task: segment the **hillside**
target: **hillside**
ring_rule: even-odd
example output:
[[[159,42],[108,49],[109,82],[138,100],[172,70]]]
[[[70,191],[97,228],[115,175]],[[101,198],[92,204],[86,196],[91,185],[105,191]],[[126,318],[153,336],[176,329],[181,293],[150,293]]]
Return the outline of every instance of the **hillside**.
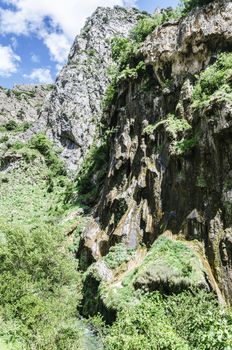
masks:
[[[53,86],[17,86],[12,90],[0,89],[0,190],[0,257],[1,261],[0,290],[1,299],[0,316],[0,347],[5,350],[78,350],[92,349],[119,350],[219,350],[232,348],[232,180],[232,52],[232,3],[228,1],[198,1],[188,0],[176,9],[158,10],[152,15],[134,9],[114,8],[98,8],[90,18],[72,46],[67,64],[62,70]]]

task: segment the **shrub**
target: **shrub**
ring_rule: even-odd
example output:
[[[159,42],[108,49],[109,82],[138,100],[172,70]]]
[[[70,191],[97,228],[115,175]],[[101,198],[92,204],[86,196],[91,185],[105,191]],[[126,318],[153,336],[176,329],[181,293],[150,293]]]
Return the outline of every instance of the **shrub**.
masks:
[[[152,16],[147,16],[141,19],[138,23],[132,30],[130,34],[131,39],[135,41],[137,43],[141,43],[145,40],[147,36],[159,26],[165,22],[173,18],[179,18],[181,14],[179,7],[175,10],[174,10],[170,8],[159,13],[156,13]]]
[[[4,126],[7,131],[11,131],[15,130],[18,126],[17,122],[13,120],[11,120],[7,122]]]
[[[108,350],[119,350],[123,349],[130,350],[138,349],[149,350],[190,350],[199,349],[203,350],[220,349],[230,349],[232,345],[232,315],[231,311],[221,310],[218,305],[213,295],[198,291],[193,293],[187,292],[166,298],[157,293],[144,296],[140,303],[130,308],[126,308],[119,313],[117,320],[113,326],[108,329],[108,333],[105,339],[105,345]]]
[[[181,0],[182,8],[183,13],[186,14],[193,9],[197,7],[201,7],[210,3],[214,1],[212,0]]]
[[[8,141],[9,139],[10,138],[6,135],[2,135],[4,136],[0,137],[0,143],[4,143]]]
[[[108,254],[104,257],[104,260],[107,265],[110,269],[114,269],[120,266],[122,263],[127,262],[130,260],[134,252],[134,250],[127,247],[125,244],[121,243],[120,244],[116,244],[116,245],[111,247]]]
[[[200,74],[200,78],[195,86],[193,93],[193,106],[198,108],[203,106],[209,102],[212,96],[216,93],[220,93],[224,95],[232,92],[231,82],[232,70],[232,53],[223,53],[218,56],[217,61]]]
[[[86,157],[78,176],[76,180],[76,188],[77,192],[80,197],[81,201],[85,204],[94,204],[99,194],[104,182],[108,163],[108,142],[104,142],[99,146],[93,145],[90,149]]]
[[[181,155],[185,154],[189,152],[197,145],[198,141],[196,137],[195,137],[188,139],[184,139],[184,138],[179,141],[174,142],[172,146],[171,152],[172,154]]]
[[[64,162],[58,157],[57,153],[54,149],[54,147],[53,143],[49,140],[45,134],[41,133],[39,133],[31,138],[29,145],[30,148],[37,150],[45,157],[45,161],[50,170],[49,176],[49,184],[51,185],[52,178],[57,176],[66,175],[66,170],[64,164]]]
[[[45,156],[49,154],[51,150],[52,146],[52,145],[51,141],[47,138],[45,134],[41,133],[38,133],[31,138],[30,143],[31,148],[37,149],[41,154]]]
[[[0,262],[1,260],[0,274],[1,314],[3,322],[1,326],[0,335],[7,343],[15,339],[22,340],[27,345],[22,349],[44,349],[48,350],[67,349],[65,345],[65,338],[68,344],[72,341],[76,347],[68,347],[71,349],[78,349],[79,343],[79,333],[78,328],[75,324],[76,307],[80,297],[80,281],[78,273],[76,271],[76,264],[74,260],[68,253],[67,246],[60,232],[51,227],[38,228],[30,231],[11,226],[7,226],[2,221],[0,224]],[[14,330],[8,327],[9,322],[15,324]]]
[[[153,133],[153,132],[161,126],[164,126],[167,133],[174,139],[178,138],[178,134],[180,134],[186,131],[191,129],[191,125],[188,123],[186,119],[180,119],[175,116],[176,115],[170,114],[169,114],[166,119],[164,119],[152,125],[151,124],[146,127],[143,132],[149,134]]]

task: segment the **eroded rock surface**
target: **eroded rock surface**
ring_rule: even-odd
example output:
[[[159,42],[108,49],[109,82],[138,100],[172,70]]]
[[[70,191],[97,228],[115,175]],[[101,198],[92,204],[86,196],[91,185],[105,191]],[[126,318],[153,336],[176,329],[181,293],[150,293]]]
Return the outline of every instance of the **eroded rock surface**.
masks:
[[[160,27],[146,39],[141,50],[147,63],[147,71],[135,81],[126,81],[121,84],[117,101],[110,114],[110,127],[117,129],[111,140],[111,152],[107,176],[91,227],[95,227],[93,237],[87,229],[83,236],[80,255],[85,254],[89,261],[98,260],[107,254],[111,246],[121,242],[134,249],[142,243],[149,247],[166,229],[187,240],[198,240],[202,246],[202,253],[209,262],[217,283],[227,301],[232,302],[231,231],[232,219],[231,202],[231,182],[232,164],[231,155],[232,119],[231,96],[220,95],[212,97],[207,105],[198,109],[192,107],[192,91],[197,79],[196,74],[215,61],[221,52],[231,51],[232,45],[231,17],[232,13],[231,2],[218,1],[194,12],[178,22],[170,22]],[[174,135],[164,127],[171,114],[191,124],[191,130]],[[189,149],[175,151],[176,143],[183,141],[184,136],[189,142]]]
[[[140,12],[134,9],[126,9],[119,7],[111,8],[98,8],[94,14],[87,20],[86,24],[81,33],[76,39],[71,49],[67,65],[63,68],[56,81],[55,87],[50,96],[43,107],[43,111],[40,118],[42,124],[36,128],[47,129],[48,136],[52,137],[62,150],[62,156],[66,162],[68,169],[72,171],[78,170],[90,146],[93,142],[96,132],[97,125],[101,118],[101,101],[109,81],[108,70],[112,62],[110,45],[112,37],[123,36],[127,36],[132,28],[141,16]]]
[[[13,89],[8,89],[0,88],[0,124],[2,125],[10,121],[14,120],[15,122],[22,123],[24,122],[33,123],[37,120],[39,115],[46,96],[51,89],[52,89],[52,85],[15,85]]]

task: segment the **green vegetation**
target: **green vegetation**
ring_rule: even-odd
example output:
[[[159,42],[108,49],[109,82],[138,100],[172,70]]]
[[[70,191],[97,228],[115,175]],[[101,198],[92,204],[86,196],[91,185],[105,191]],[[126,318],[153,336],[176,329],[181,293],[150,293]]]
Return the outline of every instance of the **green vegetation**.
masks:
[[[186,133],[192,129],[191,125],[190,125],[186,119],[181,119],[176,117],[175,115],[169,114],[166,119],[160,121],[155,124],[151,124],[146,127],[143,131],[144,134],[150,135],[154,133],[160,126],[164,127],[166,132],[171,139],[170,150],[171,154],[176,155],[183,155],[187,153],[196,146],[197,142],[197,138],[195,137],[189,138],[191,139],[186,138]]]
[[[212,99],[216,97],[220,99],[228,99],[228,101],[231,101],[232,85],[231,86],[232,66],[232,53],[223,53],[218,56],[217,61],[200,74],[200,78],[197,82],[193,92],[193,107],[200,108],[206,106]]]
[[[12,89],[14,90],[9,90],[18,100],[27,99],[28,97],[30,98],[34,98],[36,96],[36,92],[34,91],[26,91],[16,90]]]
[[[67,245],[62,234],[51,226],[46,226],[29,230],[7,225],[0,221],[0,258],[1,262],[0,271],[0,286],[1,302],[0,319],[1,325],[0,336],[6,343],[20,344],[21,349],[68,349],[78,349],[80,338],[79,332],[76,322],[76,306],[80,298],[80,279],[76,269],[75,260],[68,254]]]
[[[201,261],[194,251],[181,241],[175,241],[162,236],[155,241],[155,242],[143,260],[139,264],[134,261],[134,267],[129,272],[123,273],[121,278],[117,279],[110,283],[105,282],[99,274],[97,267],[93,264],[87,271],[84,277],[84,313],[93,315],[102,309],[102,304],[108,310],[113,310],[120,311],[138,304],[143,296],[144,292],[159,290],[162,294],[167,295],[174,293],[180,293],[186,290],[190,290],[193,288],[203,288],[207,290],[208,286],[205,280],[205,271]],[[123,272],[125,267],[124,263],[133,259],[135,252],[127,250],[120,245],[114,247],[103,260],[109,268],[116,269],[116,277],[118,271]]]
[[[200,175],[202,176],[199,176],[197,177],[196,186],[202,188],[206,188],[207,186],[207,182],[204,176]]]
[[[188,123],[186,119],[180,119],[175,116],[176,115],[170,114],[169,114],[166,119],[160,121],[156,124],[154,126],[154,130],[156,130],[159,126],[163,125],[164,126],[167,133],[174,139],[175,139],[179,136],[178,135],[186,131],[191,129],[191,127],[189,123]],[[146,132],[146,128],[144,131]]]
[[[121,265],[125,262],[128,262],[132,257],[134,253],[134,250],[129,248],[124,244],[122,242],[111,247],[108,254],[103,258],[107,266],[111,269],[115,269]]]
[[[1,187],[0,216],[0,284],[1,305],[0,310],[0,343],[1,349],[12,350],[29,350],[33,349],[50,350],[82,349],[82,333],[76,311],[80,299],[81,287],[80,275],[77,271],[77,263],[71,252],[72,240],[68,240],[64,234],[77,224],[77,236],[80,232],[80,228],[83,224],[81,217],[73,216],[71,212],[79,209],[74,207],[67,210],[63,204],[65,189],[64,182],[69,180],[65,177],[63,163],[61,164],[53,145],[44,134],[36,134],[27,144],[17,141],[8,148],[7,153],[1,154],[2,162],[9,157],[16,160],[16,166],[9,171],[1,173],[0,181]],[[48,191],[50,175],[54,184],[52,192]]]
[[[10,120],[4,124],[3,123],[0,127],[0,131],[2,132],[6,131],[5,132],[9,131],[20,132],[26,131],[31,125],[29,122],[24,122],[18,123],[14,120]]]
[[[146,16],[139,21],[137,25],[133,28],[130,34],[131,39],[137,43],[141,43],[145,40],[147,36],[159,26],[164,23],[172,19],[178,19],[181,15],[180,9],[178,8],[174,10],[172,9],[163,10],[162,12],[153,14],[152,16]]]
[[[197,7],[201,7],[210,3],[214,1],[212,0],[181,0],[182,10],[183,14],[187,14],[193,9]]]
[[[171,153],[177,155],[184,155],[189,153],[198,143],[198,141],[196,137],[194,137],[187,139],[183,138],[179,141],[175,141],[172,146]]]
[[[112,327],[100,332],[104,335],[105,348],[108,350],[132,350],[136,349],[151,350],[197,350],[195,349],[208,350],[231,349],[232,345],[232,312],[220,309],[213,295],[198,291],[199,292],[187,292],[174,296],[168,297],[164,297],[157,293],[144,296],[139,303],[129,308],[125,307],[119,314],[116,321]]]
[[[113,285],[112,287],[101,285],[100,290],[101,297],[109,308],[120,310],[127,305],[132,305],[140,299],[141,295],[141,290],[159,290],[166,295],[175,292],[180,292],[184,290],[205,285],[204,282],[204,269],[201,262],[194,252],[183,243],[182,242],[174,241],[164,237],[160,237],[153,245],[143,261],[138,268],[136,268],[124,277],[121,287],[119,288]]]
[[[129,79],[131,80],[138,79],[141,73],[145,74],[146,67],[142,57],[141,58],[138,50],[141,44],[149,33],[151,33],[156,27],[172,18],[177,18],[181,15],[179,9],[175,10],[168,10],[158,14],[154,14],[153,16],[145,15],[132,30],[129,38],[113,38],[111,43],[112,57],[115,63],[110,69],[109,74],[111,81],[106,91],[103,101],[103,107],[105,110],[109,110],[111,106],[115,101],[118,87],[120,83]]]
[[[108,143],[106,140],[102,140],[102,144],[98,145],[94,144],[90,149],[85,159],[77,178],[74,183],[70,183],[66,188],[65,203],[76,203],[77,201],[89,206],[94,204],[99,194],[104,182],[107,169],[108,162],[107,162],[109,154]]]

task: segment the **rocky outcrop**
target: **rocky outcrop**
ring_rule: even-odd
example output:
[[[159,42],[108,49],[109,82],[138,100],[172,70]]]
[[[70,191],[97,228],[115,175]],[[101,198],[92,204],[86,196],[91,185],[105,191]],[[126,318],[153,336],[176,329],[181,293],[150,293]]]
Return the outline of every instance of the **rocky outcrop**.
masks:
[[[63,68],[56,81],[55,87],[50,96],[44,105],[40,120],[40,125],[34,129],[47,129],[48,134],[62,150],[62,157],[66,162],[67,166],[70,171],[76,171],[80,167],[85,155],[93,141],[96,134],[96,129],[102,115],[101,108],[101,101],[109,81],[108,70],[112,62],[111,57],[111,38],[119,36],[127,36],[132,28],[141,16],[140,12],[134,9],[127,9],[119,7],[111,8],[98,8],[92,16],[87,20],[86,24],[81,33],[76,39],[71,49],[67,65]]]
[[[46,96],[51,89],[53,85],[16,85],[11,89],[0,88],[0,125],[6,124],[8,122],[13,120],[20,124],[24,122],[33,123],[37,120],[39,115]]]
[[[165,82],[165,79],[170,78],[170,75],[176,79],[184,77],[188,74],[194,75],[206,67],[215,60],[218,52],[231,49],[232,45],[232,18],[231,20],[232,4],[230,1],[216,1],[202,9],[198,9],[188,16],[178,22],[168,23],[158,28],[146,40],[141,50],[146,58],[146,62],[153,66],[160,83]]]
[[[230,179],[232,171],[231,152],[232,120],[231,95],[213,96],[205,107],[194,109],[192,105],[192,91],[197,79],[195,75],[215,61],[220,52],[232,50],[231,18],[232,12],[231,2],[219,1],[197,10],[178,22],[171,22],[162,26],[149,36],[141,49],[147,64],[146,72],[135,81],[126,81],[121,84],[117,100],[111,111],[109,127],[116,130],[111,140],[111,152],[106,181],[92,222],[84,234],[79,254],[84,257],[87,263],[100,259],[107,254],[111,246],[121,242],[134,250],[142,243],[150,246],[166,229],[189,241],[198,240],[202,248],[202,256],[208,260],[216,280],[225,298],[232,303],[231,228],[231,184]],[[167,127],[174,119],[181,121],[185,128],[177,130]]]

